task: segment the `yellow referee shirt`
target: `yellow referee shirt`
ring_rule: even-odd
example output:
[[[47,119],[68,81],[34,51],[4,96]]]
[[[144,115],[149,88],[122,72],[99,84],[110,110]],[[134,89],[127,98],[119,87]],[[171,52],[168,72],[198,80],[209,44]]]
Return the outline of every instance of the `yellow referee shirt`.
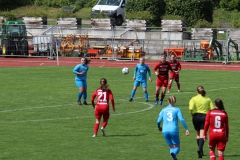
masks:
[[[210,98],[209,98],[205,96],[201,96],[203,95],[199,94],[196,96],[192,97],[190,101],[189,102],[189,108],[190,114],[201,113],[205,114],[210,110],[214,109],[214,106]]]

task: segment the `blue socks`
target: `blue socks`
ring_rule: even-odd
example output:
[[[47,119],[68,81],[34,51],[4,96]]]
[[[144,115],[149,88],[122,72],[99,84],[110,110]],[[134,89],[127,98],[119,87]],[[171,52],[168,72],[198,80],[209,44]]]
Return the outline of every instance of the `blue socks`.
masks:
[[[83,92],[83,98],[85,102],[87,98],[87,92],[85,92],[87,91]]]
[[[131,97],[132,99],[134,97],[136,90],[132,90]]]
[[[176,155],[179,153],[180,149],[181,148],[178,147],[174,148],[170,148],[170,154],[173,153]]]
[[[146,100],[148,100],[148,92],[146,91],[144,91],[144,95]]]
[[[148,92],[146,91],[144,91],[144,96],[147,101],[148,99]],[[131,98],[133,98],[136,92],[136,90],[132,90],[131,94]]]
[[[78,94],[78,100],[80,101],[83,93],[79,91]]]

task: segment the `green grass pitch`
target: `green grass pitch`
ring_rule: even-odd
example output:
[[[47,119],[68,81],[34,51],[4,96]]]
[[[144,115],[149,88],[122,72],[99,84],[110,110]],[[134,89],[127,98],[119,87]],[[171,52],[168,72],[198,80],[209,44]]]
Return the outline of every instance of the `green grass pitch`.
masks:
[[[116,107],[116,112],[111,111],[111,116],[106,131],[106,137],[102,137],[99,131],[97,138],[92,138],[93,132],[93,126],[95,122],[94,112],[91,106],[77,105],[77,94],[78,90],[74,82],[75,75],[72,72],[73,67],[33,67],[9,68],[5,67],[0,69],[0,145],[0,159],[5,160],[116,160],[170,160],[169,150],[164,140],[162,135],[158,130],[156,124],[157,118],[162,106],[154,106],[155,80],[155,75],[152,83],[148,82],[149,102],[145,102],[141,86],[138,88],[133,102],[128,102],[133,85],[133,69],[130,67],[130,73],[126,75],[121,74],[121,68],[112,68],[90,67],[88,74],[88,101],[89,105],[92,92],[99,86],[99,81],[101,77],[106,77],[115,97]],[[230,127],[230,135],[225,154],[227,160],[240,160],[239,147],[240,140],[239,135],[239,126],[240,122],[239,115],[240,83],[239,85],[240,76],[239,72],[225,71],[193,70],[183,70],[180,72],[181,92],[177,92],[176,82],[174,82],[170,93],[166,95],[163,106],[167,106],[167,99],[170,94],[176,96],[177,100],[176,106],[180,107],[187,124],[190,130],[190,135],[187,137],[181,124],[179,122],[180,128],[181,148],[180,152],[177,156],[179,160],[190,160],[197,159],[197,147],[195,137],[195,133],[188,110],[188,103],[191,97],[196,96],[196,89],[198,85],[203,85],[209,97],[214,101],[217,97],[223,99],[226,110],[229,115]],[[206,142],[204,148],[204,153],[207,155],[209,150]],[[208,160],[208,155],[202,158]]]

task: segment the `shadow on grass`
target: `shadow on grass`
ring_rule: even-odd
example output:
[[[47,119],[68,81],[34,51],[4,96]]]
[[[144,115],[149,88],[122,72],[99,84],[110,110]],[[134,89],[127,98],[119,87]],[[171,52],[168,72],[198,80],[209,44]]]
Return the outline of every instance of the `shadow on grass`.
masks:
[[[128,137],[137,136],[135,137],[140,136],[146,136],[146,134],[139,134],[135,135],[109,135],[105,137]]]

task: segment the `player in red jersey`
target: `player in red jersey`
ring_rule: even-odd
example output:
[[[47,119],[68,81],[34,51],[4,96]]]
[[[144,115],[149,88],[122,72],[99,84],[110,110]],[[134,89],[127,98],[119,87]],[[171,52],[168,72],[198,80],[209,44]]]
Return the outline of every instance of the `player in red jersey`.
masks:
[[[173,79],[175,80],[178,88],[178,92],[180,92],[180,88],[179,77],[179,73],[181,69],[181,65],[179,61],[175,59],[177,58],[176,57],[175,54],[173,54],[169,57],[171,57],[171,60],[167,61],[170,63],[171,67],[175,72],[170,71],[169,78],[168,91],[169,93],[172,86]]]
[[[207,132],[209,128],[209,144],[210,152],[209,157],[210,155],[210,160],[216,160],[215,152],[215,148],[217,145],[218,155],[218,160],[224,160],[224,152],[226,145],[227,141],[228,143],[229,131],[228,116],[226,112],[225,111],[223,103],[221,99],[216,99],[215,102],[215,109],[208,111],[206,116],[204,128],[204,140],[208,139],[207,138]]]
[[[91,137],[96,137],[99,128],[101,117],[103,117],[103,121],[101,129],[103,137],[104,135],[105,137],[105,130],[104,130],[107,125],[109,117],[110,117],[109,108],[109,98],[111,101],[113,110],[115,113],[115,108],[114,97],[112,92],[109,87],[105,78],[103,78],[100,80],[100,84],[101,86],[92,94],[91,101],[92,105],[95,110],[96,124],[95,122],[94,129],[94,135]],[[96,96],[97,98],[96,104],[95,106],[94,100]]]
[[[154,68],[153,71],[157,77],[156,82],[156,93],[155,91],[156,98],[155,105],[159,104],[158,103],[158,101],[161,106],[166,93],[166,88],[168,84],[168,78],[169,70],[173,71],[174,72],[175,72],[171,67],[169,62],[167,60],[166,62],[166,57],[163,53],[161,56],[160,62],[157,63]],[[159,97],[160,87],[162,88],[161,98],[160,101],[159,102]]]

